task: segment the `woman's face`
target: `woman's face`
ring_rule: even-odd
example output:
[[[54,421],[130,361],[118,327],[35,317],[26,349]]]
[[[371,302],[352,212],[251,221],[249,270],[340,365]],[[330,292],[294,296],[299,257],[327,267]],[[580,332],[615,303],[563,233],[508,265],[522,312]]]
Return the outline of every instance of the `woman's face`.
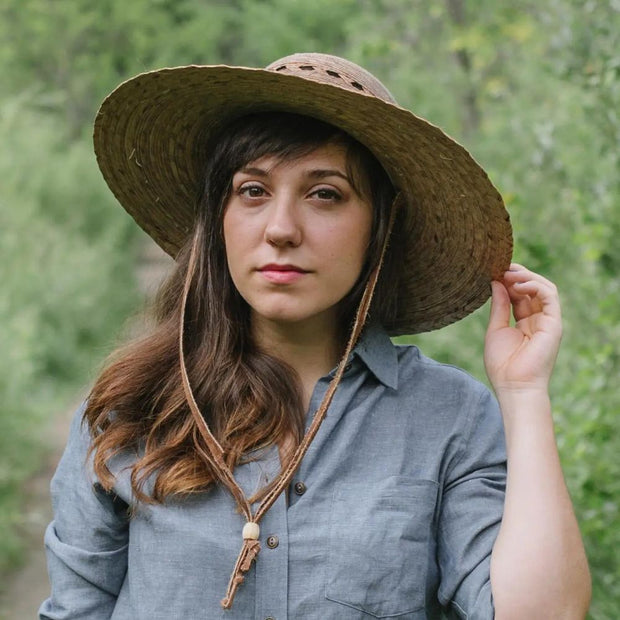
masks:
[[[273,156],[266,156],[249,163],[234,175],[230,197],[224,211],[223,228],[228,267],[234,284],[251,309],[253,322],[297,323],[310,321],[309,325],[332,330],[336,322],[338,304],[354,285],[362,269],[369,241],[372,221],[372,208],[368,200],[357,194],[348,175],[345,147],[335,144],[328,144],[294,160],[281,160]]]

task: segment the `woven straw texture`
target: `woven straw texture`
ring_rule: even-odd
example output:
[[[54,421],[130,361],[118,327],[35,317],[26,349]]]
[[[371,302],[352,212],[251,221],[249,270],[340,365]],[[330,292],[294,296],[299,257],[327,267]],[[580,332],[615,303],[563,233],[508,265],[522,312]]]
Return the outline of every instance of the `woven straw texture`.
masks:
[[[266,69],[220,66],[188,66],[143,73],[120,85],[103,103],[95,120],[94,147],[103,176],[118,200],[135,220],[173,258],[192,230],[194,208],[202,187],[208,137],[223,123],[249,112],[280,110],[309,115],[340,127],[369,148],[381,162],[394,184],[405,195],[406,211],[403,223],[407,240],[399,281],[393,283],[399,310],[396,322],[385,326],[391,335],[410,334],[436,329],[465,317],[489,298],[491,278],[500,278],[508,267],[512,252],[511,225],[500,194],[468,152],[436,127],[395,104],[388,91],[374,77],[356,65],[340,58],[318,54],[299,54],[276,61]]]

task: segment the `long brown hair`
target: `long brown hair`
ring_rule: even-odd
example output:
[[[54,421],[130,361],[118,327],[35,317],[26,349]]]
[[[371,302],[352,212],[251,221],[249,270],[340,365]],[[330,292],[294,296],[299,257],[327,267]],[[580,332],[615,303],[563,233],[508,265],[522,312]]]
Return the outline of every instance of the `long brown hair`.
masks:
[[[293,438],[293,450],[304,435],[305,419],[299,377],[289,365],[259,349],[252,338],[248,305],[239,295],[228,272],[221,224],[234,173],[247,164],[268,154],[284,159],[300,157],[327,143],[339,143],[346,147],[349,170],[356,191],[373,203],[373,231],[365,265],[355,286],[339,304],[344,342],[370,270],[377,264],[395,191],[384,170],[364,146],[339,129],[318,120],[289,113],[273,112],[245,116],[230,123],[206,147],[205,188],[197,201],[195,229],[176,259],[176,268],[160,290],[155,303],[155,322],[151,332],[118,350],[98,378],[89,396],[84,417],[90,427],[95,474],[104,487],[111,490],[115,479],[107,464],[112,456],[130,450],[136,454],[131,476],[132,489],[140,501],[164,502],[167,497],[203,491],[217,480],[209,464],[199,456],[204,443],[191,415],[182,388],[178,355],[180,318],[185,280],[190,279],[184,322],[185,362],[194,397],[211,431],[224,450],[226,461],[231,469],[267,445],[282,445],[285,438]],[[395,267],[393,246],[386,257],[371,313],[372,319],[389,323],[398,302],[387,291]],[[189,257],[192,245],[198,248],[198,257],[191,273]],[[259,499],[269,487],[265,487],[254,498]]]

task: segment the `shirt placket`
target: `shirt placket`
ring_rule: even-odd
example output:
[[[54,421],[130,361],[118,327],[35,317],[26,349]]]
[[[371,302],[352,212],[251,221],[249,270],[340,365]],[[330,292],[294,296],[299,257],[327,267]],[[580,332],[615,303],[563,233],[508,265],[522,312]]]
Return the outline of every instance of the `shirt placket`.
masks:
[[[289,502],[296,503],[306,491],[306,485],[299,476],[307,472],[303,460],[300,469],[292,484],[294,492],[290,493],[290,500],[286,491],[282,493],[260,522],[260,535],[261,551],[255,564],[256,576],[255,620],[284,620],[288,618],[289,569]],[[349,384],[350,365],[335,396],[326,419],[319,431],[319,435],[329,434],[329,430],[341,416],[346,405],[352,396]],[[277,457],[277,449],[272,449],[261,463],[262,470],[261,484],[267,484],[279,469],[279,461]],[[314,389],[310,404],[307,424],[311,423],[311,415],[319,405],[330,382],[331,376],[321,378]],[[312,444],[309,451],[313,451]]]
[[[286,497],[283,492],[260,522],[260,535],[261,551],[255,564],[256,578],[255,620],[286,620],[287,616],[288,581],[288,561],[289,547]]]

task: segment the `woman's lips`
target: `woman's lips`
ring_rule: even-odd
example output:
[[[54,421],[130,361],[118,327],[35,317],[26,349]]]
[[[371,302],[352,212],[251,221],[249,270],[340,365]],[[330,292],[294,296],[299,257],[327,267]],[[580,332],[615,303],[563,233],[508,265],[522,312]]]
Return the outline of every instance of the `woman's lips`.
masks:
[[[279,284],[289,284],[297,281],[303,277],[308,272],[294,265],[287,265],[269,264],[260,268],[259,271],[265,279],[272,283]]]

